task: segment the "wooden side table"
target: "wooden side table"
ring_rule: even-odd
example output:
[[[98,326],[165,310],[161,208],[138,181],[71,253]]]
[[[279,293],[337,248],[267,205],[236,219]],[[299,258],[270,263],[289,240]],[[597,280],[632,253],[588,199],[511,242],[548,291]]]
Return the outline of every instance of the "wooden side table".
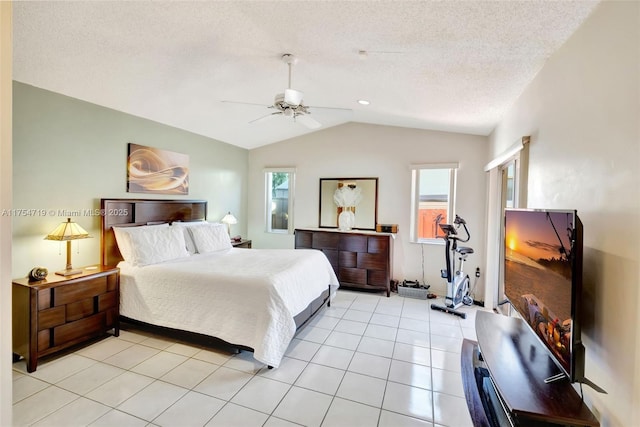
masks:
[[[39,357],[51,354],[94,337],[100,336],[113,328],[115,337],[119,335],[119,269],[115,267],[97,265],[83,268],[81,273],[65,277],[51,273],[44,280],[31,282],[26,278],[15,279],[12,283],[13,341],[13,353],[25,358],[28,372],[35,372]]]
[[[243,239],[239,241],[238,242],[234,241],[231,242],[232,246],[238,248],[251,248],[252,246],[252,241],[250,240],[245,240]]]

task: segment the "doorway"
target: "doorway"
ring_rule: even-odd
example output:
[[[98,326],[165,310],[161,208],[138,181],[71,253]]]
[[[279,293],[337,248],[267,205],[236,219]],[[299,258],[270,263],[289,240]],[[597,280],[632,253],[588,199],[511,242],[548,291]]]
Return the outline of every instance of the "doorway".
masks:
[[[506,300],[503,277],[504,215],[505,209],[512,208],[525,208],[527,204],[528,150],[530,137],[524,136],[507,150],[485,166],[485,171],[489,173],[488,218],[487,233],[487,253],[485,301],[485,306],[490,307],[505,315],[510,315],[510,307]]]

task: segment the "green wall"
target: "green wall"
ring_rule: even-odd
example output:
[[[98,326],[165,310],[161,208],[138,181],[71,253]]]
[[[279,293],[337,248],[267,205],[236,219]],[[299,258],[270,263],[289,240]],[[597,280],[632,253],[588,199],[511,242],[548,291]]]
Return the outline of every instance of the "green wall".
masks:
[[[13,211],[1,214],[13,214],[13,257],[12,264],[14,277],[25,276],[34,265],[43,266],[52,271],[63,269],[66,261],[65,247],[59,243],[43,240],[44,236],[67,217],[65,211],[83,211],[99,208],[101,198],[156,198],[203,199],[208,201],[208,220],[218,222],[227,211],[232,211],[240,222],[231,229],[233,234],[246,234],[246,214],[248,151],[213,139],[14,81],[13,88]],[[190,187],[188,196],[156,195],[126,192],[127,146],[130,142],[189,155]],[[100,216],[81,214],[73,218],[94,237],[73,243],[73,267],[99,263],[100,246]]]

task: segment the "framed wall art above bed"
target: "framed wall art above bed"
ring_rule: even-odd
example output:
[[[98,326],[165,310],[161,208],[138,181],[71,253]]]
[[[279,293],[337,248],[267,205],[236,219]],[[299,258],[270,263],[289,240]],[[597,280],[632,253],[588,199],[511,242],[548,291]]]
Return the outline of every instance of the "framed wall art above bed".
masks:
[[[189,156],[185,154],[129,143],[128,147],[127,170],[127,191],[133,193],[145,193],[187,195],[189,190]]]

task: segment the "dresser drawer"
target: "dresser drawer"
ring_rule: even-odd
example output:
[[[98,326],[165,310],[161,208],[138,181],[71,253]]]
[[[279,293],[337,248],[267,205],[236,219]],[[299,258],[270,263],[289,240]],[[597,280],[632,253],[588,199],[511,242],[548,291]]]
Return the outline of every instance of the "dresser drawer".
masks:
[[[334,271],[336,270],[339,264],[338,258],[339,260],[338,251],[336,250],[323,249],[322,251],[325,255],[334,269]]]
[[[54,288],[53,292],[54,304],[56,306],[68,304],[99,295],[105,293],[107,290],[107,277],[98,277],[78,283],[69,284]]]
[[[112,292],[110,291],[115,291],[118,289],[119,281],[119,275],[113,274],[109,274],[111,275],[106,276],[107,284],[107,291]]]
[[[378,253],[358,253],[357,260],[357,267],[362,269],[375,270],[388,270],[388,257],[386,254]]]
[[[53,345],[55,346],[64,344],[75,339],[100,333],[105,328],[105,313],[98,313],[98,314],[53,328]]]
[[[389,239],[385,237],[386,238],[377,237],[373,237],[369,236],[368,239],[368,244],[367,251],[370,253],[381,253],[387,255],[389,251]]]
[[[110,328],[115,326],[114,325],[118,322],[119,312],[117,305],[116,307],[109,309],[104,312],[106,317],[106,328]]]
[[[95,310],[95,298],[91,297],[83,300],[67,304],[66,307],[66,318],[67,322],[75,321],[94,314]]]
[[[108,292],[98,297],[98,311],[105,311],[106,309],[116,307],[119,303],[118,299],[118,295],[116,291],[112,292]]]
[[[38,298],[38,308],[39,310],[43,310],[51,307],[51,295],[53,290],[51,289],[45,289],[37,292]]]
[[[38,316],[38,329],[39,331],[60,325],[65,323],[66,319],[64,306],[59,306],[61,307],[56,307],[39,311]]]
[[[366,270],[355,268],[340,268],[338,278],[340,283],[344,282],[347,283],[365,285],[367,281],[366,274]]]
[[[386,270],[367,270],[367,284],[375,286],[386,286],[390,279],[389,278]]]
[[[314,233],[312,237],[312,247],[315,249],[330,249],[337,250],[340,235],[334,233]]]
[[[339,245],[339,249],[343,251],[360,252],[367,252],[367,236],[361,235],[348,235],[346,236],[341,236]]]
[[[43,351],[47,349],[51,346],[51,329],[44,329],[46,330],[39,331],[37,335],[37,347],[38,351]]]
[[[312,240],[313,234],[309,232],[301,231],[297,230],[295,233],[295,247],[298,248],[312,248]]]
[[[343,267],[350,268],[356,268],[357,266],[357,252],[341,251],[339,253],[339,265]]]

